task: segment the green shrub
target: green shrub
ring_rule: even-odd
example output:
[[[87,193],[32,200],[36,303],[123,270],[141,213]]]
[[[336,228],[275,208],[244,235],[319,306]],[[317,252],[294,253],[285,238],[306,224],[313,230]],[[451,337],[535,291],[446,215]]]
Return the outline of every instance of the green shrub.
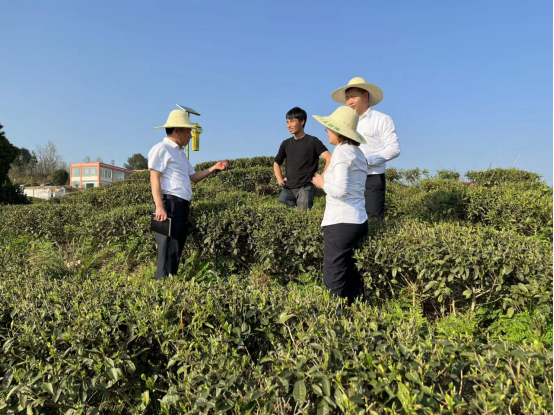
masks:
[[[393,183],[400,182],[403,177],[402,173],[403,172],[393,167],[387,167],[385,174],[387,183],[387,187],[390,183]]]
[[[8,179],[4,183],[0,183],[0,205],[15,205],[30,204],[28,199],[19,185],[11,183]]]
[[[139,171],[131,174],[128,179],[124,180],[127,181],[135,181],[150,182],[150,172],[148,171]]]
[[[231,160],[229,160],[229,169],[242,169],[256,167],[260,167],[273,168],[274,156],[262,156],[260,157],[246,158],[242,158]],[[200,163],[195,166],[195,171],[199,172],[208,168],[209,168],[218,162],[216,161],[209,161],[207,162]]]
[[[132,181],[122,181],[103,187],[85,190],[77,192],[73,192],[61,198],[55,198],[50,201],[51,203],[72,204],[85,204],[102,209],[110,209],[121,206],[128,206],[149,203],[154,204],[153,200],[150,183],[137,180]]]
[[[224,190],[240,190],[260,194],[276,194],[280,191],[272,168],[262,167],[254,167],[250,168],[237,168],[221,172],[210,180],[215,181],[220,184],[220,188]]]
[[[400,183],[391,183],[387,185],[386,204],[386,216],[390,219],[410,218],[427,221],[448,221],[463,222],[469,224],[483,224],[499,230],[513,230],[524,235],[543,235],[545,240],[552,240],[552,228],[553,196],[552,189],[539,183],[530,187],[523,183],[507,183],[492,187],[470,187],[465,184],[451,180],[433,179],[424,179],[416,186],[406,186]]]
[[[437,178],[443,180],[451,180],[458,181],[460,177],[459,173],[453,170],[443,169],[437,171]]]
[[[443,313],[463,309],[475,310],[478,305],[491,305],[497,308],[516,310],[536,308],[552,312],[552,264],[550,252],[553,245],[541,243],[538,239],[521,236],[512,232],[500,231],[485,227],[470,227],[444,223],[430,225],[423,223],[407,222],[377,228],[357,255],[358,265],[365,278],[367,292],[376,297],[391,295],[405,290],[414,296],[414,301],[424,300],[431,301],[429,306]]]
[[[506,183],[527,183],[532,184],[540,181],[541,175],[528,171],[520,170],[516,168],[496,168],[480,171],[468,171],[465,175],[469,180],[478,185],[483,186],[494,186]]]
[[[2,208],[0,219],[0,233],[23,236],[32,236],[36,238],[45,238],[50,241],[60,244],[65,244],[69,242],[73,239],[68,227],[74,226],[93,216],[95,212],[94,207],[83,203],[70,205],[72,204],[41,203],[25,206],[9,206]]]
[[[193,187],[190,235],[185,250],[186,261],[176,277],[154,282],[155,236],[148,229],[153,206],[148,172],[136,172],[129,179],[103,188],[84,191],[38,205],[0,207],[0,412],[11,413],[329,413],[552,413],[552,392],[552,190],[539,182],[510,179],[492,187],[468,187],[447,174],[428,180],[420,169],[388,171],[386,223],[371,223],[369,235],[357,251],[358,264],[365,278],[369,302],[346,308],[321,286],[323,234],[320,226],[326,201],[319,191],[313,209],[307,213],[277,205],[277,187],[273,174],[273,157],[233,160],[230,168]]]
[[[525,235],[536,235],[543,232],[546,228],[550,228],[550,241],[551,237],[553,204],[553,195],[552,188],[544,186],[529,188],[523,183],[500,185],[488,188],[480,187],[471,188],[468,193],[467,220],[474,223],[479,223],[499,229],[512,229]]]
[[[5,411],[94,413],[190,413],[254,411],[258,413],[335,412],[376,414],[390,412],[448,413],[464,411],[481,414],[487,411],[545,413],[552,410],[552,355],[539,343],[516,347],[500,342],[482,343],[474,338],[460,339],[437,338],[416,309],[391,313],[387,310],[361,304],[345,311],[318,286],[258,287],[233,279],[208,283],[170,279],[162,282],[149,279],[107,275],[99,278],[68,277],[59,281],[40,276],[3,279],[0,283],[0,340],[4,353],[0,354],[0,373],[4,374],[0,388],[0,409]]]

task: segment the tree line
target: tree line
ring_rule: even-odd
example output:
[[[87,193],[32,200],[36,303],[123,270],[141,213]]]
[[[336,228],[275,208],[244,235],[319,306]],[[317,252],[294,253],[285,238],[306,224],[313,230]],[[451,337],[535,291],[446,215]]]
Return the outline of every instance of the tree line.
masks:
[[[25,203],[26,199],[21,190],[19,185],[45,183],[50,182],[60,186],[69,184],[69,165],[63,158],[52,141],[48,141],[44,146],[37,145],[35,150],[30,150],[24,147],[18,147],[12,144],[6,136],[0,123],[0,204],[6,204]],[[148,161],[142,154],[136,153],[129,157],[123,167],[132,170],[142,170],[148,168]],[[98,157],[94,160],[87,156],[81,161],[86,162],[104,162],[102,158]],[[115,161],[111,159],[110,164],[114,165]]]

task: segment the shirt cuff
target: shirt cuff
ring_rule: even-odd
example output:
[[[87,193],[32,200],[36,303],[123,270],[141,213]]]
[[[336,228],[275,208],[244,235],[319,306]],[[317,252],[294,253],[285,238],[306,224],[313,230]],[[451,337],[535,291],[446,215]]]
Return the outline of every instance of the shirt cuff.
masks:
[[[379,162],[379,157],[376,155],[370,155],[368,156],[367,157],[367,161],[368,165],[372,166],[373,165],[381,164],[380,160]]]

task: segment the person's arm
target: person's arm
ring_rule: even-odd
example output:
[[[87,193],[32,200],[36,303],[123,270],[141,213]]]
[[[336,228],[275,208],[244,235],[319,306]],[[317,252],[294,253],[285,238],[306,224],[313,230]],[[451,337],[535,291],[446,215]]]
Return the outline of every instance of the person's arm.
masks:
[[[384,147],[383,149],[377,153],[371,154],[366,157],[369,166],[378,165],[389,161],[399,156],[400,154],[400,147],[395,129],[394,124],[391,118],[387,116],[384,121],[380,132],[381,134],[381,140]]]
[[[325,159],[326,163],[323,170],[322,174],[326,174],[325,173],[330,163],[331,158],[331,154],[328,150],[326,146],[316,137],[315,138],[315,148],[316,152],[321,158]]]
[[[324,175],[330,164],[331,158],[332,156],[330,152],[329,151],[325,151],[319,156],[322,158],[326,161],[322,174],[323,175]]]
[[[200,172],[197,172],[189,176],[191,181],[196,184],[197,183],[209,176],[213,171],[218,170],[223,170],[227,168],[229,163],[227,162],[229,161],[220,161],[213,166]]]
[[[150,170],[150,178],[152,193],[154,201],[156,208],[155,215],[155,219],[159,221],[165,221],[167,218],[167,214],[164,208],[162,197],[162,192],[160,180],[161,180],[162,174],[161,172],[151,169]]]
[[[285,142],[286,141],[283,141],[280,146],[278,153],[274,160],[274,166],[273,164],[274,173],[278,183],[281,187],[285,185],[285,183],[282,176],[281,170],[281,166],[285,159],[286,159]]]
[[[275,162],[274,161],[273,170],[274,168],[274,173],[276,177],[278,183],[281,187],[285,185],[285,183],[282,176],[281,170],[281,166]]]
[[[321,188],[325,191],[325,193],[335,198],[340,198],[344,197],[347,193],[349,177],[348,172],[349,167],[351,163],[348,161],[342,161],[335,164],[333,168],[333,183],[325,182],[323,175],[316,175],[312,181],[312,182],[316,187]]]
[[[150,172],[150,178],[152,194],[156,208],[155,215],[155,219],[159,221],[165,221],[167,218],[167,214],[164,207],[162,196],[161,179],[167,165],[168,153],[158,145],[151,149],[148,155],[148,168]]]

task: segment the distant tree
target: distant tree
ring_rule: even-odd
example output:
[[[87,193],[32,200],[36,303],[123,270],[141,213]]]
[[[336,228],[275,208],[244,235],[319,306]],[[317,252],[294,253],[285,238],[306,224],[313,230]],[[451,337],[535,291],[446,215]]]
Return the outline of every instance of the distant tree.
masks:
[[[103,163],[103,161],[101,157],[97,157],[94,161],[94,162]]]
[[[110,163],[111,165],[115,165],[115,161],[113,158]]]
[[[69,175],[68,171],[64,169],[61,169],[56,171],[53,175],[53,181],[55,185],[59,185],[59,186],[68,184],[69,179]]]
[[[16,186],[9,180],[8,173],[12,164],[19,154],[19,149],[11,144],[5,135],[5,132],[1,131],[3,127],[0,123],[0,204],[19,204],[28,203],[27,199],[18,186]]]
[[[27,165],[31,160],[33,156],[29,150],[23,147],[22,147],[18,149],[18,153],[13,163],[13,167],[14,166],[22,167]],[[36,154],[35,157],[36,159]]]
[[[64,168],[66,163],[63,160],[62,156],[58,152],[55,145],[52,141],[48,141],[46,145],[44,146],[37,145],[37,159],[38,157],[37,173],[42,176],[46,176],[51,175],[57,170]]]
[[[4,127],[0,125],[0,184],[4,184],[4,182],[8,180],[8,172],[12,163],[13,163],[19,153],[19,149],[11,144],[6,137],[4,131],[1,131]]]
[[[85,156],[87,157],[83,158],[83,162],[87,163],[91,162],[91,160],[90,156]]]
[[[139,153],[137,153],[128,158],[127,163],[124,163],[124,167],[125,169],[136,170],[141,170],[148,169],[148,160],[144,156]]]

